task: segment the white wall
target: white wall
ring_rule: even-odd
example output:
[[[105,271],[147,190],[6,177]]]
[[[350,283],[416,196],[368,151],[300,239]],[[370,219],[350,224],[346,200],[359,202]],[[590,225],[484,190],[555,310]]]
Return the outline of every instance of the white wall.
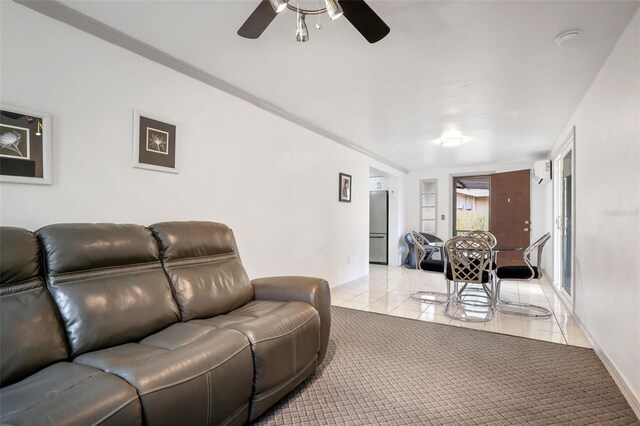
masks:
[[[370,166],[394,176],[400,173],[385,165],[266,112],[225,93],[16,4],[1,1],[1,102],[52,113],[53,123],[53,151],[54,185],[44,186],[3,183],[0,187],[0,224],[34,229],[55,222],[123,222],[145,224],[168,220],[211,220],[226,223],[234,229],[245,265],[251,277],[278,274],[298,274],[325,277],[333,287],[368,274],[368,186]],[[178,144],[182,145],[183,163],[178,175],[131,168],[132,110],[136,108],[177,121]],[[338,172],[353,175],[352,203],[338,203]]]
[[[634,394],[635,399],[640,406],[640,177],[640,12],[635,15],[558,139],[555,150],[560,148],[573,125],[576,130],[575,155],[576,208],[575,287],[574,314],[581,322],[597,346],[601,349]],[[552,216],[550,201],[547,215]]]
[[[385,177],[376,177],[374,178],[369,178],[369,191],[385,190],[389,190],[389,178]]]

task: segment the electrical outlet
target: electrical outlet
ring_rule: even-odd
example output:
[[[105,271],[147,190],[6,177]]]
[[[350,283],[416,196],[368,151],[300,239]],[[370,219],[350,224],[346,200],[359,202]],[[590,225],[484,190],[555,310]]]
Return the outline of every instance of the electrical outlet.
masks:
[[[351,261],[351,260],[350,256],[347,256],[347,264],[349,265]]]

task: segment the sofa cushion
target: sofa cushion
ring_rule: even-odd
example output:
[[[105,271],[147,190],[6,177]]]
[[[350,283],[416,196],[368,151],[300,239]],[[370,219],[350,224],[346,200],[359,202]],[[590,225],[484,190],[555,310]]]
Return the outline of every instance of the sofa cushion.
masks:
[[[248,415],[248,402],[252,391],[253,362],[248,340],[236,330],[218,330],[211,327],[185,323],[177,323],[136,343],[129,343],[98,351],[86,353],[76,358],[74,362],[94,367],[122,377],[138,390],[146,424],[217,424],[228,421],[246,422]]]
[[[3,387],[24,378],[42,368],[68,357],[64,336],[56,314],[52,300],[44,287],[44,282],[41,275],[40,246],[36,237],[32,232],[23,229],[10,227],[0,227],[0,382]]]
[[[226,225],[210,222],[166,222],[155,224],[150,226],[159,243],[162,260],[173,287],[183,321],[201,318],[208,318],[215,315],[224,314],[243,305],[254,298],[253,287],[241,263],[232,231]]]
[[[207,325],[241,331],[250,341],[252,346],[255,366],[254,393],[258,394],[274,388],[289,380],[308,364],[317,356],[320,346],[320,323],[318,311],[306,302],[252,301],[242,307],[227,314],[204,320],[194,320],[189,323]]]
[[[25,282],[42,276],[40,252],[40,246],[36,236],[31,232],[23,228],[1,226],[0,229],[0,245],[2,256],[0,256],[0,280],[3,286]]]
[[[36,232],[42,242],[45,255],[47,284],[55,300],[64,324],[72,355],[138,340],[179,320],[179,311],[172,296],[172,291],[161,265],[157,244],[150,231],[144,227],[136,225],[98,224],[58,224],[44,227]]]
[[[140,405],[135,389],[120,378],[93,368],[65,362],[61,362],[52,365],[15,384],[0,389],[0,420],[1,424],[24,425],[87,425],[91,424],[112,425],[142,425],[142,417]]]

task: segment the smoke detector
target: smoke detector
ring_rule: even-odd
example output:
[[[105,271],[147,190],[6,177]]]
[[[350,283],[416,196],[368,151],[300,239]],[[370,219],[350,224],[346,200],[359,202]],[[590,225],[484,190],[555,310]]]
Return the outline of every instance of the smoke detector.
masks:
[[[573,41],[574,40],[581,36],[582,32],[580,30],[574,29],[575,30],[570,30],[562,33],[556,36],[554,40],[556,44],[560,47],[562,47],[566,44]]]

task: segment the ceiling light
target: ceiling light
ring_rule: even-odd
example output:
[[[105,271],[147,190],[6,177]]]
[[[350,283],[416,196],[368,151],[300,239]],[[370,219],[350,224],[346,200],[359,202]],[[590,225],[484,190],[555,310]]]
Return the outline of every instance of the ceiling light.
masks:
[[[326,10],[329,16],[333,21],[343,15],[343,11],[337,0],[325,0]]]
[[[270,3],[275,12],[278,13],[285,9],[287,6],[287,1],[285,0],[269,0]]]
[[[309,39],[309,34],[308,29],[306,25],[305,19],[305,15],[301,13],[298,14],[297,22],[296,37],[296,41],[301,42],[307,42]]]
[[[463,142],[463,138],[461,137],[447,137],[449,138],[444,138],[440,139],[440,144],[444,147],[453,147],[461,145]]]
[[[570,30],[560,34],[556,37],[554,41],[560,47],[576,39],[581,35],[581,31],[579,30]]]

